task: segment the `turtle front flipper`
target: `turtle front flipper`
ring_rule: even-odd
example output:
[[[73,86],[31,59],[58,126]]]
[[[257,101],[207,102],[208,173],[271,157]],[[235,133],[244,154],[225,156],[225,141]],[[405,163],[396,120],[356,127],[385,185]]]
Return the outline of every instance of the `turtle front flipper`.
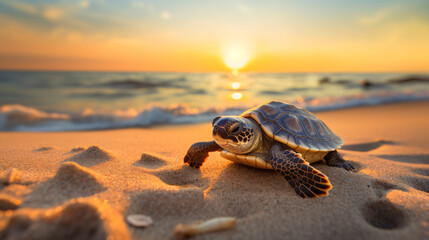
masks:
[[[328,191],[332,188],[332,186],[327,176],[318,170],[309,165],[302,157],[302,155],[291,150],[284,150],[279,143],[272,146],[270,153],[270,163],[276,172],[282,174],[288,182],[290,186],[294,189],[297,194],[303,198],[316,198],[320,196],[325,196],[329,195]]]
[[[209,152],[218,151],[222,150],[222,148],[214,141],[210,141],[212,142],[198,142],[193,144],[189,149],[187,153],[184,158],[184,162],[189,164],[192,167],[197,168],[201,167],[207,157]]]

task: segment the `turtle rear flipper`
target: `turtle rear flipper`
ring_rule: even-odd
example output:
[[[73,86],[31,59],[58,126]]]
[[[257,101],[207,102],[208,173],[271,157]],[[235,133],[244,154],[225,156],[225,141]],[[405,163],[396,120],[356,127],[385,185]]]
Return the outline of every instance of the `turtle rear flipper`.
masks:
[[[309,165],[302,157],[302,155],[290,150],[283,150],[279,144],[272,145],[270,152],[270,163],[276,172],[285,177],[289,184],[294,189],[297,194],[303,198],[316,198],[320,196],[325,196],[329,195],[328,191],[332,188],[332,186],[327,176],[318,170]]]
[[[343,168],[348,171],[354,171],[356,170],[354,166],[350,163],[348,161],[344,160],[342,156],[336,150],[328,153],[324,158],[325,161],[328,166],[332,166],[336,167]]]

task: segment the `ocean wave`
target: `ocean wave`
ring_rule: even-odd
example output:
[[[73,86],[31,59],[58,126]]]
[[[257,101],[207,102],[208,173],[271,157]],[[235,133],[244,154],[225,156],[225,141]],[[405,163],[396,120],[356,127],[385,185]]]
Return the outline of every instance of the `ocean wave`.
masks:
[[[136,95],[128,92],[119,92],[109,93],[97,91],[94,92],[82,93],[73,93],[68,95],[69,97],[74,98],[102,98],[107,99],[126,98],[133,97]]]
[[[403,76],[405,77],[391,79],[387,81],[388,83],[395,84],[413,83],[429,83],[429,78],[428,76],[424,76],[417,75],[413,76]]]
[[[100,86],[104,86],[108,87],[119,88],[138,89],[143,88],[161,88],[159,87],[168,88],[182,88],[184,87],[176,83],[185,82],[187,78],[180,77],[182,78],[167,79],[152,77],[147,77],[141,80],[135,79],[125,79],[113,80],[109,82],[101,84]]]
[[[85,130],[108,129],[134,127],[147,127],[155,125],[161,125],[193,123],[209,121],[214,117],[219,114],[220,110],[209,109],[203,110],[182,105],[175,104],[168,107],[154,107],[139,111],[134,109],[122,110],[117,110],[110,113],[97,113],[90,109],[86,109],[81,113],[77,114],[55,113],[44,112],[33,108],[16,104],[11,105],[4,105],[0,107],[0,131],[70,131]],[[232,109],[222,110],[221,112],[231,114],[239,114],[243,109],[230,108]]]
[[[207,122],[211,121],[216,115],[238,115],[252,106],[230,107],[215,107],[203,109],[197,108],[193,108],[183,104],[174,104],[167,107],[154,107],[138,110],[131,108],[127,110],[117,110],[110,113],[98,113],[91,109],[86,109],[82,112],[77,114],[65,113],[51,113],[42,111],[34,108],[16,104],[11,105],[4,105],[0,107],[0,131],[71,131],[86,130],[109,129],[135,127],[148,127],[156,125],[166,125],[192,123]],[[313,112],[346,108],[395,102],[421,100],[429,100],[429,91],[422,91],[418,93],[412,93],[391,94],[385,93],[374,95],[357,95],[352,97],[332,98],[327,97],[321,98],[299,98],[292,103],[305,108]]]

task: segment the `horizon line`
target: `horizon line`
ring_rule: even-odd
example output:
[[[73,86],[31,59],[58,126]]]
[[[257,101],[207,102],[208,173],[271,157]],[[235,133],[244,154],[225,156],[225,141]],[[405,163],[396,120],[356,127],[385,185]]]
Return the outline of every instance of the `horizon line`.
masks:
[[[212,74],[216,73],[221,74],[229,74],[233,71],[188,71],[166,70],[89,70],[67,69],[6,69],[0,68],[0,72],[107,72],[132,73],[130,72],[139,73],[176,73],[199,74]],[[248,74],[297,74],[316,73],[339,74],[343,73],[354,74],[360,73],[361,74],[369,73],[378,74],[388,73],[409,74],[429,74],[429,70],[425,70],[395,71],[384,70],[380,71],[295,71],[297,72],[291,71],[239,71],[239,73]]]

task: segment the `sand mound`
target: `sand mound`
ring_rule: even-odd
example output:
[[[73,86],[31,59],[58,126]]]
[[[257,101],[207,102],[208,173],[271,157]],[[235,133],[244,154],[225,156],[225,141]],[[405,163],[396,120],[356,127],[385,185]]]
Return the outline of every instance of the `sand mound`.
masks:
[[[428,193],[429,193],[429,178],[427,177],[408,177],[407,182],[409,182],[410,186],[420,191],[422,191]]]
[[[382,198],[390,191],[395,189],[403,191],[406,191],[406,189],[400,186],[386,181],[380,180],[376,179],[378,180],[373,181],[373,182],[371,185],[373,189],[376,196],[380,198]]]
[[[161,157],[151,153],[142,153],[141,156],[140,160],[136,161],[133,165],[140,166],[151,169],[156,169],[161,167],[168,164],[167,163],[162,157]]]
[[[0,183],[3,183],[3,185],[17,184],[20,183],[21,177],[21,172],[14,168],[11,168],[5,172],[1,178],[0,176]]]
[[[100,177],[94,172],[73,162],[68,163],[63,163],[57,171],[56,175],[53,178],[39,184],[36,189],[25,198],[23,205],[27,206],[49,206],[61,203],[70,199],[78,197],[90,196],[106,189],[101,182]]]
[[[6,195],[0,195],[0,211],[13,210],[17,209],[21,203],[21,201],[13,197]]]
[[[41,147],[41,148],[33,150],[33,152],[35,152],[48,151],[54,149],[51,147]]]
[[[429,177],[429,168],[415,168],[417,169],[413,169],[413,172],[417,173],[417,174]]]
[[[85,150],[85,149],[81,147],[76,147],[78,148],[73,148],[67,153],[65,154],[71,154],[81,152]]]
[[[32,191],[31,187],[25,185],[17,184],[13,184],[6,186],[2,189],[0,194],[4,194],[18,199],[21,199],[30,192]]]
[[[101,163],[113,159],[113,158],[110,153],[102,149],[97,146],[92,146],[90,147],[84,151],[69,158],[64,161],[72,161],[78,163],[83,166],[88,167],[90,167]]]
[[[97,174],[91,170],[86,168],[70,162],[71,163],[63,163],[59,168],[56,174],[52,180],[58,183],[65,183],[73,185],[78,185],[84,183],[88,186],[91,185],[91,186],[95,186],[99,184],[98,180],[97,179]]]
[[[111,207],[106,204],[94,199],[87,200],[81,199],[75,199],[62,206],[44,210],[26,209],[21,209],[12,213],[5,226],[0,233],[0,239],[79,239],[83,240],[88,239],[92,239],[96,240],[101,239],[129,239],[129,234],[122,217],[117,213],[113,211]]]

